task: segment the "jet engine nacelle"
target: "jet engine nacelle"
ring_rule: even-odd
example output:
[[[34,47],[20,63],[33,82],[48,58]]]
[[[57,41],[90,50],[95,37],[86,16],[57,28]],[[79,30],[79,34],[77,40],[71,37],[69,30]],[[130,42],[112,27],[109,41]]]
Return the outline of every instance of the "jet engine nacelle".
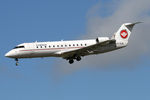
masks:
[[[109,40],[109,38],[107,37],[99,37],[97,38],[96,39],[97,44],[98,43]]]

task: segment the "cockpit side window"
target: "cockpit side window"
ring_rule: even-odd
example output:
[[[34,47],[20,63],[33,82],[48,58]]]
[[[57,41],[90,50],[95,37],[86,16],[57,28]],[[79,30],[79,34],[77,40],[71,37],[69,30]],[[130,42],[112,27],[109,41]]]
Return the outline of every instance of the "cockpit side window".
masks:
[[[12,49],[22,48],[26,48],[23,46],[17,46]]]

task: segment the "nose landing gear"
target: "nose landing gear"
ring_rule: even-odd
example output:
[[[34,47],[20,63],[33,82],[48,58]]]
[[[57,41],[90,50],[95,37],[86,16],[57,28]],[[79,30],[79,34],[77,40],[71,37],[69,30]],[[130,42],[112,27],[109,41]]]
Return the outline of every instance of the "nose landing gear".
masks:
[[[17,67],[19,63],[18,61],[18,58],[15,58],[16,64]]]

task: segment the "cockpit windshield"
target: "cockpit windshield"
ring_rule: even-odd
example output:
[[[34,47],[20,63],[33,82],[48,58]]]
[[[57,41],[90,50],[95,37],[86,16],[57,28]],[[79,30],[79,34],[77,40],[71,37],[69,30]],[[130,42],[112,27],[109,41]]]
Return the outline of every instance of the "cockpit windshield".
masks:
[[[17,46],[12,49],[22,48],[26,48],[23,46]]]

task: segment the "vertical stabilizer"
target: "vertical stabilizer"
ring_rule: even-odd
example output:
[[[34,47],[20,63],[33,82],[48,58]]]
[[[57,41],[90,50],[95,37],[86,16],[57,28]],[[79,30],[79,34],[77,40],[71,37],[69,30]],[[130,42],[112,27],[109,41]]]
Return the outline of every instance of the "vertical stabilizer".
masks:
[[[117,32],[116,32],[112,38],[116,40],[116,42],[122,42],[127,44],[128,42],[128,40],[131,34],[133,28],[135,24],[138,24],[142,22],[137,22],[135,23],[125,23],[122,25],[121,26]]]

